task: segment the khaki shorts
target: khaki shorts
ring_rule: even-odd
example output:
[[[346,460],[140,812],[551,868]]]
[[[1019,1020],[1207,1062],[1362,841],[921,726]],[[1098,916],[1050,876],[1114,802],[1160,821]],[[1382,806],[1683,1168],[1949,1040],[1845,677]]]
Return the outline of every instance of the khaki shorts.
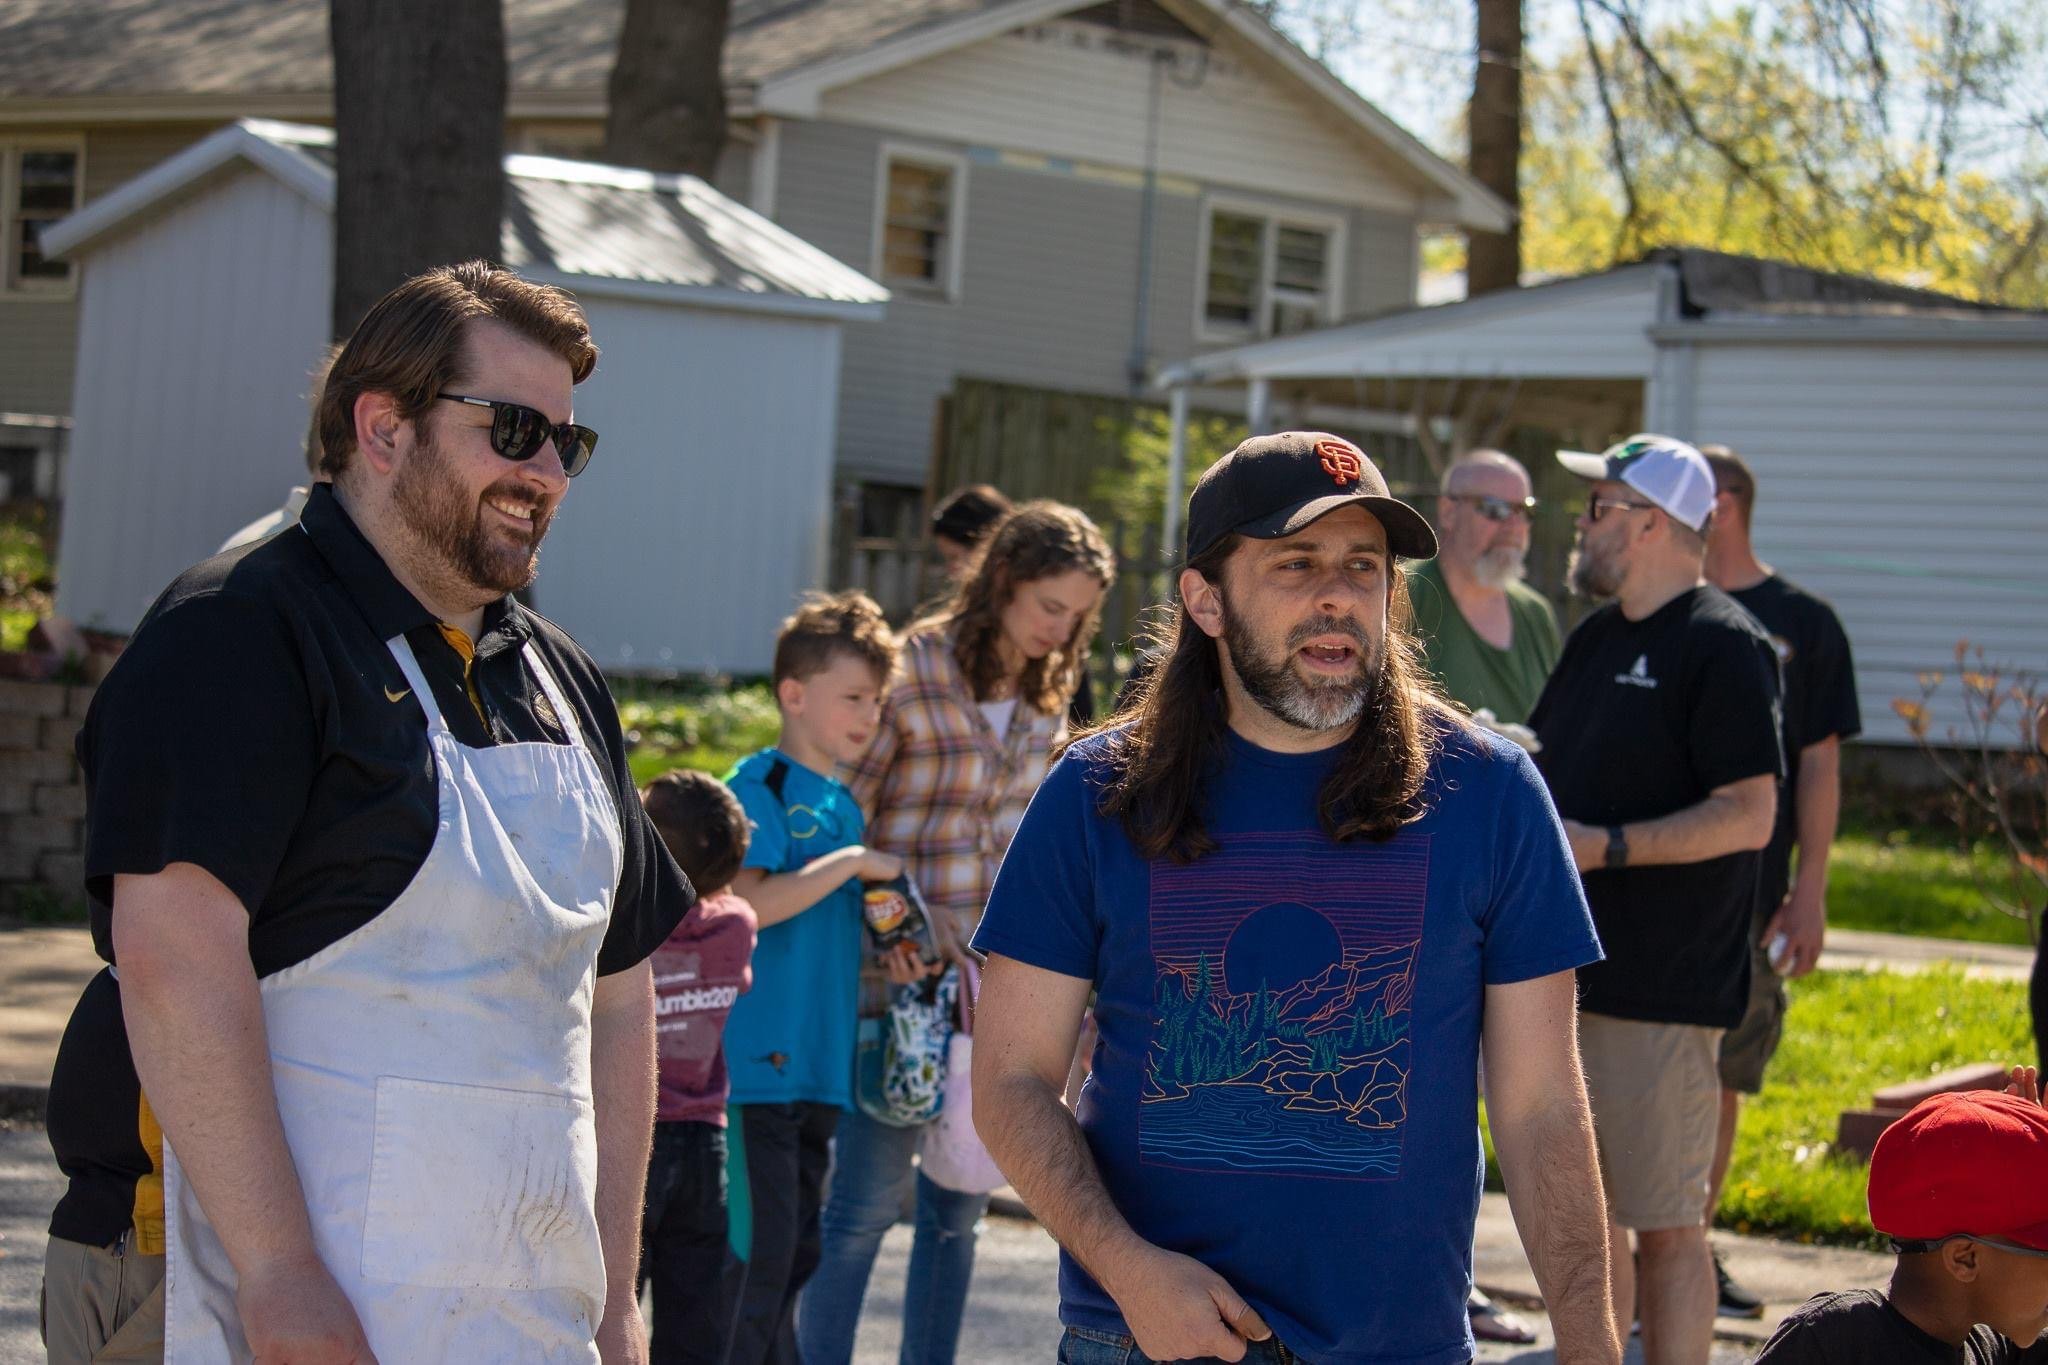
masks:
[[[1579,1020],[1579,1037],[1607,1201],[1614,1221],[1633,1230],[1662,1230],[1702,1225],[1717,1135],[1720,1085],[1717,1064],[1722,1030],[1688,1025],[1651,1023],[1585,1013]]]
[[[1783,983],[1771,967],[1767,954],[1759,947],[1753,946],[1749,997],[1744,1017],[1738,1026],[1724,1035],[1720,1045],[1719,1072],[1723,1089],[1754,1095],[1761,1090],[1765,1072],[1781,1041],[1787,998]]]
[[[163,1362],[165,1257],[91,1247],[52,1236],[47,1244],[41,1308],[41,1327],[50,1365],[86,1365],[90,1362]]]

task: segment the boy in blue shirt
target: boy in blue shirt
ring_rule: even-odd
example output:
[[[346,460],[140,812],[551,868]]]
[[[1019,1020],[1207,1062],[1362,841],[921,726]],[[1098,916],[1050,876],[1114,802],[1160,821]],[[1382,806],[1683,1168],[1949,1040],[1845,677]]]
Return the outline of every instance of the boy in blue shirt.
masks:
[[[852,794],[830,774],[863,753],[879,723],[881,695],[896,660],[896,642],[877,604],[858,592],[809,599],[780,628],[772,672],[782,727],[776,744],[741,761],[726,778],[755,829],[733,891],[754,906],[760,928],[753,959],[753,989],[734,1004],[723,1039],[731,1085],[734,1247],[747,1263],[730,1355],[731,1365],[796,1361],[792,1314],[797,1294],[818,1261],[820,1198],[839,1112],[850,1104],[862,938],[862,882],[898,876],[901,859],[863,846],[863,816]]]

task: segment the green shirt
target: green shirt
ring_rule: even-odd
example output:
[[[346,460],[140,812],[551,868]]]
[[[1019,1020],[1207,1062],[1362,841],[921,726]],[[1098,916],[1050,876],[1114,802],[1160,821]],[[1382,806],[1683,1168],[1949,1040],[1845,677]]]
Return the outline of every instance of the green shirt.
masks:
[[[1553,609],[1540,594],[1518,582],[1506,586],[1512,626],[1510,647],[1499,650],[1480,637],[1461,612],[1449,592],[1438,563],[1432,560],[1408,566],[1407,578],[1417,629],[1423,642],[1427,664],[1451,698],[1471,711],[1490,709],[1499,721],[1525,725],[1561,649],[1560,635]]]

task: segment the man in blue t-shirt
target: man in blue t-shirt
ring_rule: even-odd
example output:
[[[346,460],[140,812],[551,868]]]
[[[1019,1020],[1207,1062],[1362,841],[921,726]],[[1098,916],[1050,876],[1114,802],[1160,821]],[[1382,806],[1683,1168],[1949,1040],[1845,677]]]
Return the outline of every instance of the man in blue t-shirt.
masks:
[[[1517,748],[1463,724],[1424,683],[1396,557],[1430,557],[1436,536],[1351,443],[1317,432],[1251,438],[1209,470],[1192,495],[1174,633],[1127,724],[1076,744],[1047,777],[1009,848],[976,941],[990,958],[977,1020],[975,1115],[982,1138],[1025,1202],[1061,1243],[1062,1362],[1177,1358],[1465,1363],[1474,1353],[1464,1304],[1483,1169],[1474,1078],[1483,1046],[1491,1130],[1525,1241],[1556,1327],[1560,1358],[1618,1362],[1602,1198],[1574,1031],[1574,970],[1600,953],[1561,827],[1532,765]],[[1100,1033],[1091,1077],[1072,1115],[1059,1098],[1091,989]]]

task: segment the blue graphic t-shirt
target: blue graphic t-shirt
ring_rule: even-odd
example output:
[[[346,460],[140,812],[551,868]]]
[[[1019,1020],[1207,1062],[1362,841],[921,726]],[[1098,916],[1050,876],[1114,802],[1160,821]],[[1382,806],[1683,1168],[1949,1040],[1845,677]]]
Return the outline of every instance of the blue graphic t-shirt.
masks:
[[[760,928],[752,961],[753,988],[735,1002],[724,1030],[731,1104],[807,1101],[850,1106],[862,933],[860,880],[854,878],[794,918]],[[835,779],[816,772],[771,748],[742,759],[726,780],[754,826],[743,866],[777,874],[799,870],[812,860],[862,839],[864,818],[851,792]],[[777,763],[785,764],[779,797],[769,790],[767,779]]]
[[[1111,1197],[1140,1237],[1198,1259],[1225,1277],[1307,1361],[1464,1363],[1474,1354],[1464,1304],[1483,1166],[1474,1093],[1484,988],[1571,970],[1599,958],[1599,947],[1560,825],[1532,763],[1510,743],[1460,729],[1447,735],[1430,779],[1431,811],[1387,843],[1333,843],[1316,820],[1316,794],[1337,753],[1278,755],[1231,735],[1226,761],[1210,782],[1206,826],[1222,847],[1190,864],[1142,860],[1117,824],[1097,812],[1110,734],[1074,745],[1039,789],[1005,858],[976,940],[979,949],[1095,983],[1099,1042],[1077,1112]],[[1127,1331],[1112,1299],[1063,1252],[1060,1283],[1062,1321],[1096,1330]]]

